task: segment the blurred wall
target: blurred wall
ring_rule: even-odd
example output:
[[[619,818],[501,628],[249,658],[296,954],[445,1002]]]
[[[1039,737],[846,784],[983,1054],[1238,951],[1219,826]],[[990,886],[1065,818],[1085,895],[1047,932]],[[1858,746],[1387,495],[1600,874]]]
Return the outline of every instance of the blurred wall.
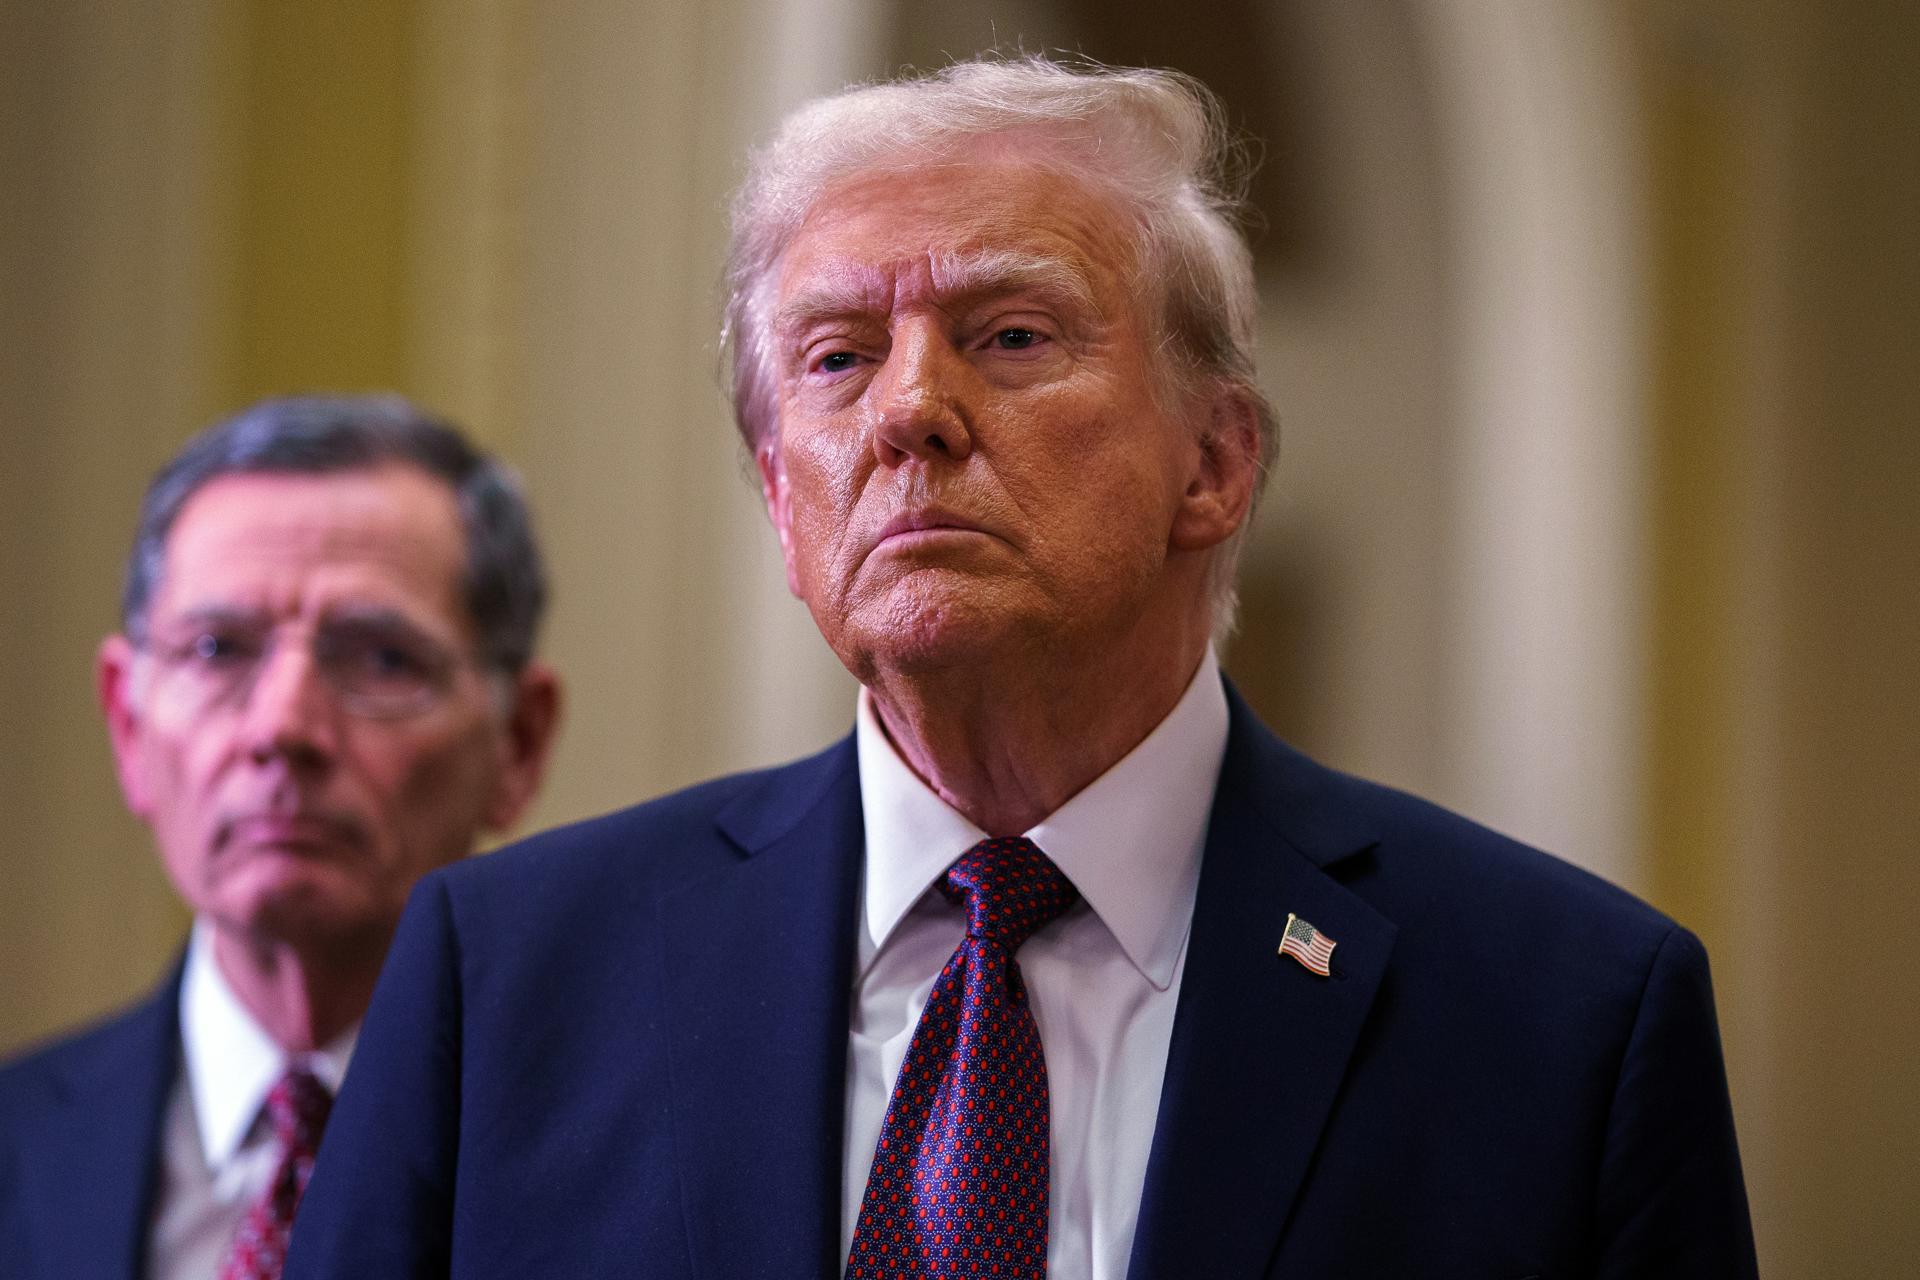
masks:
[[[1824,6],[1698,0],[1636,7],[1655,220],[1649,414],[1656,444],[1648,470],[1654,544],[1649,760],[1655,784],[1648,808],[1649,895],[1703,932],[1713,950],[1763,1266],[1775,1276],[1906,1276],[1920,1247],[1920,1215],[1910,1189],[1920,1168],[1920,976],[1905,910],[1920,888],[1920,677],[1920,367],[1911,356],[1920,333],[1920,61],[1920,10],[1899,0],[1859,0]]]
[[[746,143],[809,93],[998,41],[1185,66],[1224,90],[1236,119],[1266,138],[1263,373],[1283,418],[1283,456],[1248,555],[1245,623],[1228,665],[1273,722],[1325,759],[1426,793],[1613,876],[1699,930],[1712,951],[1765,1271],[1775,1276],[1905,1275],[1920,1234],[1907,1192],[1920,1150],[1920,1016],[1901,910],[1918,892],[1920,518],[1915,369],[1920,21],[1904,0],[1372,0],[1206,1],[1172,32],[1149,7],[886,0],[409,0],[299,7],[252,0],[13,2],[0,15],[0,477],[0,1050],[111,1007],[154,980],[183,930],[139,828],[121,813],[91,697],[91,649],[112,624],[119,565],[144,477],[196,426],[263,393],[395,385],[460,417],[526,474],[558,585],[546,647],[571,681],[570,715],[537,826],[585,815],[713,773],[795,755],[845,729],[852,689],[785,590],[719,394],[714,329],[724,200]]]
[[[127,4],[0,6],[0,298],[0,675],[0,865],[0,1043],[11,1045],[120,1000],[149,983],[182,934],[183,921],[135,825],[120,808],[91,694],[93,647],[112,625],[121,561],[145,475],[216,402],[221,342],[215,337],[224,275],[208,178],[221,150],[208,100],[227,72],[200,10]]]

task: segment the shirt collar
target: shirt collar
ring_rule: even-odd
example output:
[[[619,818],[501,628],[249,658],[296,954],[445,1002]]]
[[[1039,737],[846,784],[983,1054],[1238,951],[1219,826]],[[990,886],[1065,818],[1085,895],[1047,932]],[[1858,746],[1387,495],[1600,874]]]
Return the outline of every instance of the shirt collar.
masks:
[[[1209,646],[1183,696],[1169,715],[1126,756],[1026,833],[1062,869],[1138,970],[1159,990],[1169,987],[1189,926],[1213,793],[1227,738],[1229,716],[1216,656]],[[866,844],[862,924],[857,944],[856,977],[862,977],[887,939],[953,860],[985,834],[938,796],[908,768],[893,748],[863,687],[859,696],[856,733]]]
[[[291,1065],[303,1065],[335,1094],[339,1091],[358,1031],[357,1023],[323,1048],[311,1053],[289,1054],[265,1030],[239,1000],[220,971],[214,955],[212,926],[204,918],[196,920],[190,939],[180,995],[180,1022],[187,1083],[208,1169],[220,1169],[241,1148],[273,1085]]]

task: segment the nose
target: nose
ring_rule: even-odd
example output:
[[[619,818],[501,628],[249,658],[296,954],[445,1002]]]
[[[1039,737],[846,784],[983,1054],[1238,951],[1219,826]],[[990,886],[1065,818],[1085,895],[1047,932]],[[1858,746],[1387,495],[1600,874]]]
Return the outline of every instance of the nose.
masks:
[[[263,660],[247,696],[244,721],[248,753],[256,763],[265,764],[277,758],[298,769],[315,769],[331,758],[335,748],[336,705],[307,644],[276,644]]]
[[[973,451],[968,390],[976,373],[934,321],[910,321],[897,327],[886,359],[866,392],[875,412],[873,447],[880,464],[897,468],[911,459],[961,461]]]

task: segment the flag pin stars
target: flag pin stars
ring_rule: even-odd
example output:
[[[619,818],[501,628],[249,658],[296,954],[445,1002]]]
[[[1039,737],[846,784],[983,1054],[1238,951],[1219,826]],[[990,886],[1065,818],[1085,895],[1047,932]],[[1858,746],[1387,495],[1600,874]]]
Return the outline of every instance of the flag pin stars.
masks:
[[[1330,959],[1337,944],[1309,922],[1290,912],[1277,954],[1292,956],[1304,967],[1322,977],[1330,976]]]

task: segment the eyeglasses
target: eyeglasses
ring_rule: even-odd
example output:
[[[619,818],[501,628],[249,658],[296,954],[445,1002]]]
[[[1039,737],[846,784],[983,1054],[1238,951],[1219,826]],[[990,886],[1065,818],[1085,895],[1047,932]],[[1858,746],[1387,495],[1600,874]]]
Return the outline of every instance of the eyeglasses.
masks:
[[[245,705],[285,634],[305,630],[313,667],[341,709],[371,719],[399,719],[425,712],[447,694],[464,659],[398,616],[381,613],[370,616],[327,619],[312,627],[276,626],[252,617],[217,617],[195,621],[166,636],[148,638],[141,646],[157,663],[155,696],[167,699],[193,714]]]

